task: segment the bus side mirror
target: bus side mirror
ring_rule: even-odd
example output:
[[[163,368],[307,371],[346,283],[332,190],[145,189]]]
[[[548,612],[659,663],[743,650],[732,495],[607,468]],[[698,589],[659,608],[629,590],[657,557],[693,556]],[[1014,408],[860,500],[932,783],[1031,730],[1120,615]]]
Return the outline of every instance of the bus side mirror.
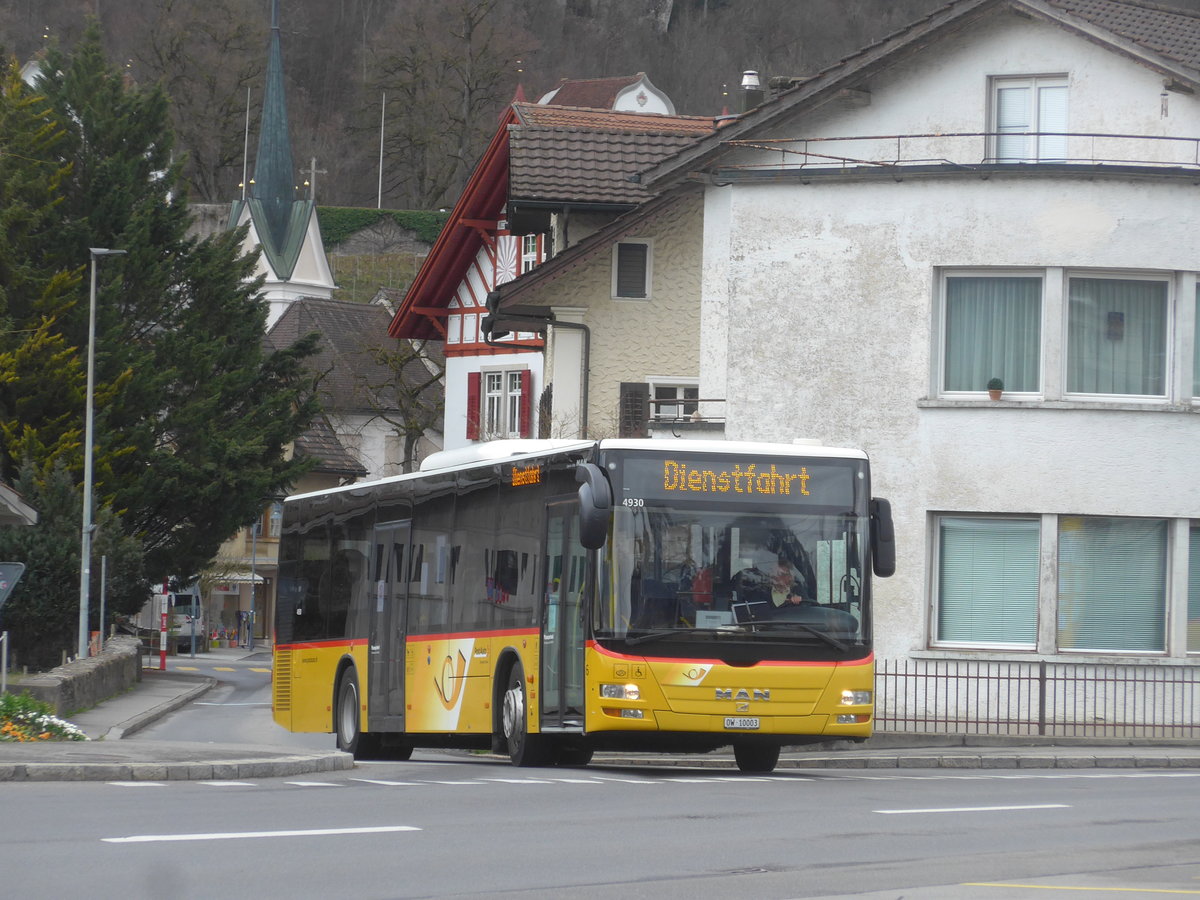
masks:
[[[579,463],[576,468],[576,480],[580,485],[578,492],[580,504],[580,542],[586,549],[598,549],[604,545],[607,535],[612,507],[612,492],[607,478],[599,466],[592,463]]]
[[[894,530],[890,502],[882,498],[873,498],[870,504],[870,519],[872,543],[872,563],[875,574],[881,577],[889,577],[894,574],[896,565],[896,552]]]

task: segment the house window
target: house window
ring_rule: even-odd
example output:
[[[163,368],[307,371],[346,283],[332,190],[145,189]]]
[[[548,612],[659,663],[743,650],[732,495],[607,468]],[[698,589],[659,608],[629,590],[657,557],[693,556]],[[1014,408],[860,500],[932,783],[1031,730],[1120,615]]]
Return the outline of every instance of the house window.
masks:
[[[937,544],[938,573],[937,592],[936,637],[939,642],[1032,649],[1036,646],[1039,578],[1040,520],[1036,518],[946,517],[938,519]]]
[[[1022,276],[954,276],[945,278],[943,384],[944,391],[984,391],[990,378],[1000,377],[1008,392],[1034,392],[1039,391],[1042,306],[1042,278]]]
[[[662,420],[674,420],[690,416],[698,410],[699,387],[695,385],[680,385],[655,383],[653,389],[652,418]]]
[[[535,268],[539,263],[539,254],[538,249],[539,239],[539,235],[535,234],[521,236],[521,252],[520,273],[523,274]]]
[[[1066,159],[1067,104],[1067,80],[1065,76],[998,78],[993,80],[993,108],[994,156],[997,161],[1062,161]]]
[[[1058,647],[1066,650],[1160,651],[1165,650],[1167,525],[1166,520],[1101,517],[1064,516],[1059,519],[1058,592]]]
[[[527,369],[473,373],[468,374],[467,421],[467,438],[473,440],[486,440],[530,437],[532,423],[531,374]]]
[[[1067,355],[1068,363],[1066,387],[1068,393],[1165,396],[1168,299],[1168,283],[1164,280],[1149,280],[1071,277],[1069,281]]]
[[[1193,344],[1193,380],[1192,395],[1194,399],[1200,399],[1200,284],[1198,284],[1196,290]]]
[[[646,299],[649,295],[652,249],[650,241],[629,240],[617,243],[614,248],[612,274],[612,296],[618,299]]]
[[[647,423],[650,416],[650,386],[644,382],[622,382],[619,389],[618,436],[623,438],[647,436]]]

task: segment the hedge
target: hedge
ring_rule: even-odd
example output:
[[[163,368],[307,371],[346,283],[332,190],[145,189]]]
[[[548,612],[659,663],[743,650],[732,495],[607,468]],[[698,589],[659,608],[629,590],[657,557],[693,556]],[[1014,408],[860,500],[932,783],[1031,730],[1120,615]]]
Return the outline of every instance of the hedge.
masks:
[[[434,243],[448,217],[448,213],[428,211],[405,211],[362,208],[318,207],[317,212],[323,242],[327,248],[337,245],[359,231],[375,224],[385,217],[389,217],[400,227],[415,233],[420,240],[430,244]]]

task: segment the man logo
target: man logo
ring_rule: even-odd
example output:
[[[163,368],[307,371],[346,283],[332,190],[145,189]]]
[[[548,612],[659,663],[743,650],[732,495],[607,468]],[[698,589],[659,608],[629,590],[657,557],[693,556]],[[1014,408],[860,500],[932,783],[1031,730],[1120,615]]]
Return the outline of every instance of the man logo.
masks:
[[[770,690],[753,689],[752,693],[744,689],[737,689],[736,694],[734,689],[722,689],[718,688],[714,690],[716,700],[757,701],[770,701]]]

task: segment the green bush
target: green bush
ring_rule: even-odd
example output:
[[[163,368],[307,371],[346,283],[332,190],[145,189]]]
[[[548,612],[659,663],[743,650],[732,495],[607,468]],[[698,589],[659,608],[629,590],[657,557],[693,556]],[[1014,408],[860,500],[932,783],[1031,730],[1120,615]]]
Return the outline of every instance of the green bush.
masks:
[[[76,726],[53,715],[51,706],[27,693],[19,695],[5,693],[0,695],[0,742],[73,741],[85,741],[89,738]]]

